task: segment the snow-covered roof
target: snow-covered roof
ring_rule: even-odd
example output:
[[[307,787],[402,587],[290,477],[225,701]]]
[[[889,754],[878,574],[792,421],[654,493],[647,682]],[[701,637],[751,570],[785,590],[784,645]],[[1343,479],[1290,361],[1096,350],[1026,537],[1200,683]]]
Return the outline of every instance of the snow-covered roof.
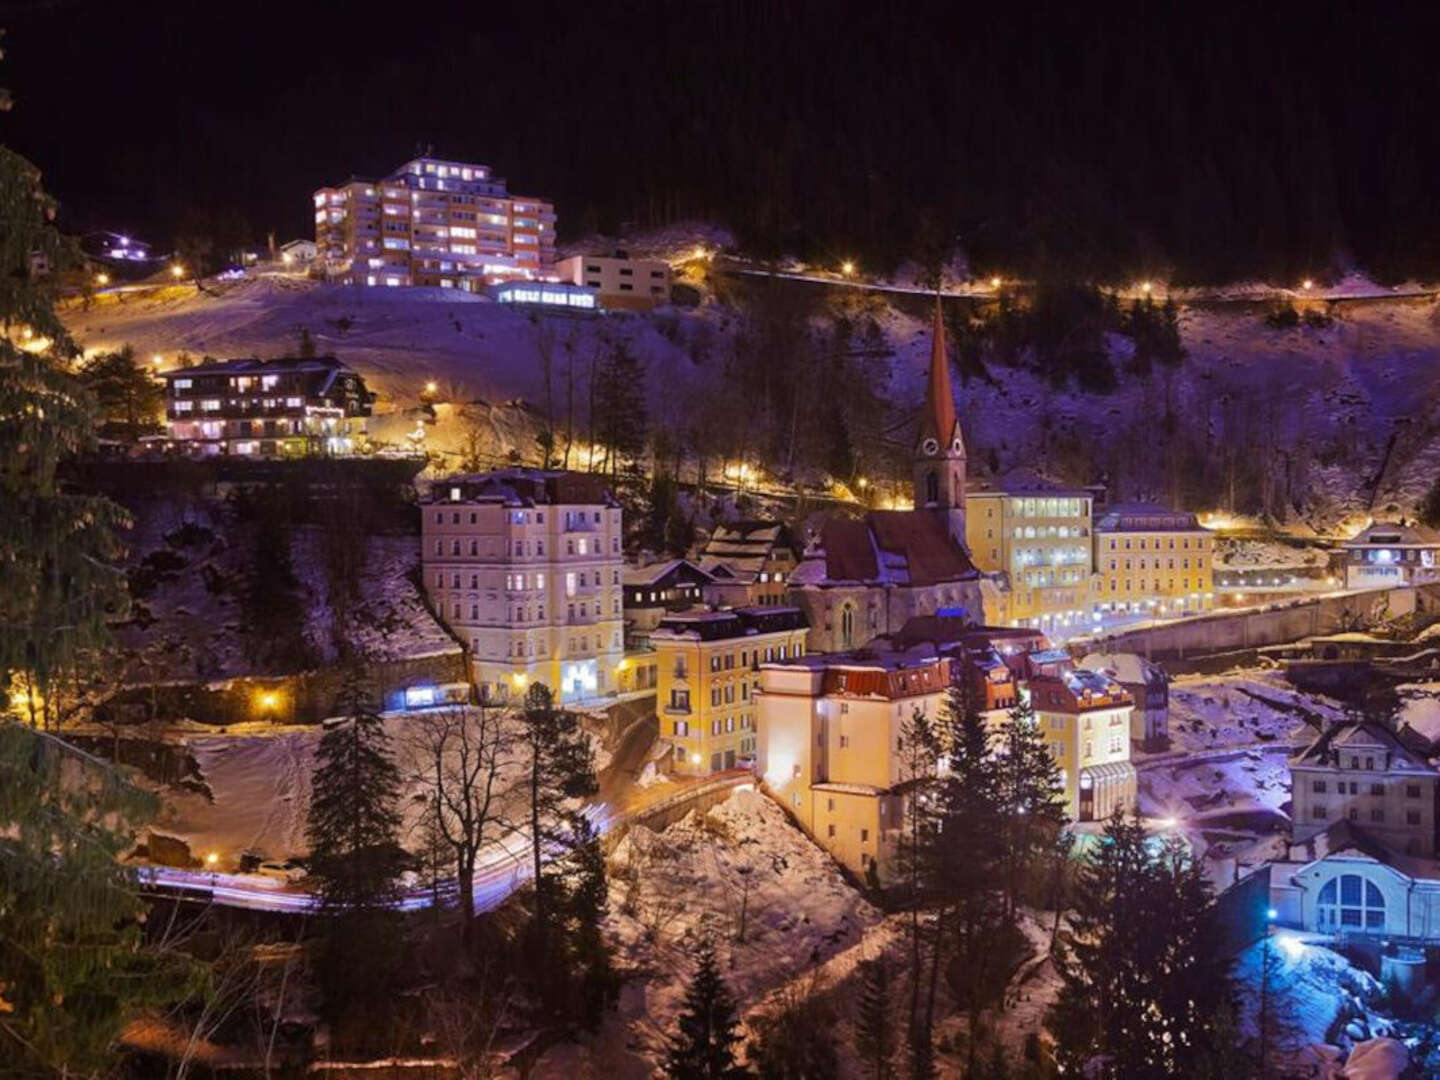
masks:
[[[1164,686],[1168,679],[1163,669],[1134,653],[1089,653],[1082,659],[1079,666],[1087,669],[1108,672],[1119,682],[1125,685]]]
[[[1419,753],[1407,746],[1398,734],[1379,722],[1366,720],[1347,720],[1329,726],[1302,751],[1292,759],[1292,766],[1312,765],[1322,767],[1339,767],[1341,750],[1381,752],[1390,755],[1386,771],[1433,776],[1437,772]]]
[[[1440,532],[1420,526],[1391,522],[1376,522],[1343,544],[1347,548],[1378,547],[1440,547]]]

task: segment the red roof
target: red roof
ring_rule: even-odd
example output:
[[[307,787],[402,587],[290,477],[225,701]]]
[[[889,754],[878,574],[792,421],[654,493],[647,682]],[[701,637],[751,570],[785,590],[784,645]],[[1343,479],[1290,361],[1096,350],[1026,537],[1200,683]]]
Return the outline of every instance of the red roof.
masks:
[[[933,437],[945,448],[956,433],[957,416],[950,374],[950,368],[945,341],[941,302],[937,295],[933,324],[931,357],[925,409],[921,417],[920,438]]]
[[[826,577],[833,581],[865,581],[894,580],[900,584],[923,586],[976,577],[977,573],[967,554],[951,536],[946,523],[939,515],[923,511],[870,511],[864,520],[835,518],[826,522],[822,531],[822,542],[826,557]],[[886,561],[883,570],[877,558],[877,550]]]

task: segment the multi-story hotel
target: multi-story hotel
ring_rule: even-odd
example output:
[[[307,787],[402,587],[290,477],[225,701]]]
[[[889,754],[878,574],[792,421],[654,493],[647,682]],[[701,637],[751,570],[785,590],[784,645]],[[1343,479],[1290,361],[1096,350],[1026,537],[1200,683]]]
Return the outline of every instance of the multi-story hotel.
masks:
[[[703,774],[731,768],[756,754],[756,697],[761,663],[789,661],[803,656],[806,626],[802,613],[796,608],[743,608],[723,611],[685,611],[665,616],[649,639],[656,652],[658,681],[657,704],[662,734],[674,747],[673,770],[683,774]]]
[[[1343,544],[1346,584],[1350,589],[1423,584],[1440,580],[1440,534],[1417,525],[1405,525],[1393,522],[1376,522]]]
[[[1125,811],[1135,806],[1137,774],[1130,760],[1131,717],[1135,703],[1120,684],[1107,673],[1085,669],[1073,669],[1031,678],[1027,688],[1039,728],[1061,771],[1061,782],[1067,801],[1067,816],[1076,821],[1104,820],[1117,806]]]
[[[1199,524],[1196,515],[1151,504],[1126,504],[1110,507],[1094,525],[1096,575],[1092,600],[1094,612],[1138,612],[1171,615],[1208,610],[1213,606],[1213,540],[1210,532]]]
[[[1002,575],[993,594],[998,609],[988,613],[995,624],[1034,627],[1058,635],[1087,627],[1090,610],[1092,545],[1091,541],[1092,494],[1086,490],[1052,487],[1031,476],[1017,473],[1001,480],[991,488],[967,493],[966,541],[976,566],[987,573]]]
[[[408,162],[379,181],[356,179],[314,192],[317,264],[327,279],[346,284],[378,286],[434,286],[479,291],[486,285],[513,278],[536,278],[553,263],[556,217],[553,206],[543,199],[512,195],[487,166],[422,157]]]
[[[361,377],[332,356],[324,357],[212,361],[159,373],[165,384],[167,435],[172,446],[189,452],[262,456],[352,453],[363,439],[373,400]]]
[[[906,774],[903,733],[907,721],[916,709],[933,719],[938,717],[950,679],[949,661],[932,655],[880,654],[873,657],[836,655],[762,664],[758,714],[758,767],[768,794],[782,804],[812,838],[852,872],[863,877],[873,871],[883,883],[893,875],[896,840],[904,824]]]
[[[517,468],[438,481],[422,509],[422,559],[425,587],[435,611],[468,648],[474,680],[484,700],[505,701],[522,695],[530,682],[546,683],[564,703],[613,695],[624,659],[622,600],[621,508],[600,478],[583,474]]]

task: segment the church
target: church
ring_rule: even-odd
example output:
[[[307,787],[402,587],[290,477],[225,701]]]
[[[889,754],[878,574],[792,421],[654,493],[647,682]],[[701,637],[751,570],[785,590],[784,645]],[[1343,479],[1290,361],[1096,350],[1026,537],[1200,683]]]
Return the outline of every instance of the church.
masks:
[[[910,617],[946,612],[984,623],[979,574],[965,546],[966,449],[954,399],[940,304],[937,296],[926,397],[914,450],[913,511],[869,511],[862,519],[829,518],[789,578],[791,601],[806,613],[810,628],[806,646],[812,652],[840,652],[862,647],[877,637],[898,632]]]

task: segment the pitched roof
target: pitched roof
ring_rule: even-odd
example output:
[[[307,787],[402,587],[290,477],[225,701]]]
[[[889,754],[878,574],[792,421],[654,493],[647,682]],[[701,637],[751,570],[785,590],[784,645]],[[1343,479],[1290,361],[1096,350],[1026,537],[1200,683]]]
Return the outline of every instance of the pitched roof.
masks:
[[[943,446],[948,446],[950,440],[958,435],[956,410],[944,333],[943,317],[940,298],[937,294],[932,329],[932,345],[925,406],[920,425],[920,438],[933,437]]]
[[[696,575],[708,579],[712,576],[701,567],[684,558],[676,558],[666,561],[653,563],[642,566],[627,566],[622,573],[622,584],[629,586],[645,586],[655,584],[671,574],[688,567]]]
[[[1342,544],[1346,547],[1383,545],[1402,546],[1435,546],[1440,543],[1440,532],[1417,525],[1409,525],[1392,522],[1377,522]]]
[[[863,520],[832,518],[824,523],[821,539],[825,557],[825,579],[831,581],[857,581],[922,586],[973,578],[979,575],[965,552],[951,536],[942,518],[925,511],[870,511]]]
[[[1383,749],[1392,755],[1390,771],[1433,774],[1436,770],[1431,766],[1395,732],[1379,722],[1363,720],[1345,720],[1332,724],[1324,730],[1303,750],[1290,760],[1292,765],[1338,766],[1340,750],[1347,747],[1353,749],[1376,748]]]

